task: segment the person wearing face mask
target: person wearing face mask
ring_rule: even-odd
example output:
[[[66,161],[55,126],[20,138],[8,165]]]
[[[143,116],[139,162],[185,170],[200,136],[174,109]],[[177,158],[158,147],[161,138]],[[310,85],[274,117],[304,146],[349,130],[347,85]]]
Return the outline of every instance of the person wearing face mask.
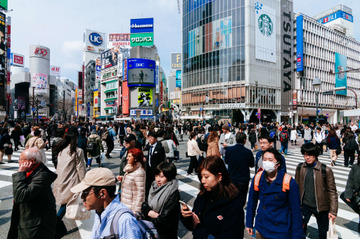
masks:
[[[282,159],[282,155],[276,150],[271,148],[264,151],[263,156],[263,167],[264,171],[258,172],[253,179],[251,185],[248,198],[246,217],[246,229],[249,235],[254,235],[254,225],[255,211],[257,210],[255,222],[256,238],[286,238],[299,239],[304,238],[303,225],[300,203],[299,187],[294,179],[283,171],[279,169]]]

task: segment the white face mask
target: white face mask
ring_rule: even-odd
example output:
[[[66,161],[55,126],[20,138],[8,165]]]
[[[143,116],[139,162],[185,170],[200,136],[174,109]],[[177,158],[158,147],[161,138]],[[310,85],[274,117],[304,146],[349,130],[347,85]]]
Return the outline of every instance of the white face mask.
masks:
[[[262,166],[263,164],[263,168],[266,172],[270,173],[276,170],[276,166],[275,168],[276,163],[269,161],[263,161]]]

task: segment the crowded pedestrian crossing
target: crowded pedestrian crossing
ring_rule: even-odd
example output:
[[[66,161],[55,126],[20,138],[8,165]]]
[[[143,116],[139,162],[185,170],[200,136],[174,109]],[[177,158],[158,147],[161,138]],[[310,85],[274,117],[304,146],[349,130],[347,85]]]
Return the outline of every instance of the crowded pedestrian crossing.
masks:
[[[189,164],[189,160],[181,153],[181,159],[175,163],[178,169],[179,189],[181,197],[181,200],[185,201],[191,208],[199,190],[199,181],[197,175],[187,175],[186,170]],[[338,215],[336,222],[336,227],[340,238],[346,239],[359,237],[357,231],[358,215],[354,212],[338,197],[339,204]],[[0,165],[0,191],[7,189],[9,196],[2,195],[1,201],[12,198],[11,194],[12,180],[12,174],[18,171],[18,161],[20,154],[24,148],[21,148],[12,154],[12,162],[8,163],[5,159],[5,164]],[[339,197],[344,190],[350,169],[351,168],[343,166],[343,155],[340,155],[338,160],[336,162],[336,166],[332,167]],[[287,172],[294,177],[297,165],[305,160],[298,149],[291,149],[286,157]],[[75,221],[81,238],[90,238],[91,230],[93,222],[94,214],[93,212],[90,219],[82,221]],[[112,153],[113,159],[107,159],[103,166],[112,168],[114,173],[118,173],[117,165],[118,157],[121,147],[117,146]],[[309,233],[307,238],[317,238],[317,226],[315,217],[311,217],[309,224]],[[187,238],[192,236],[180,223],[179,234],[179,238]],[[46,150],[47,164],[46,164],[51,171],[56,171],[51,161],[51,150]],[[319,160],[329,166],[331,164],[329,154],[326,152],[318,158]],[[251,168],[251,177],[254,177],[254,170]]]

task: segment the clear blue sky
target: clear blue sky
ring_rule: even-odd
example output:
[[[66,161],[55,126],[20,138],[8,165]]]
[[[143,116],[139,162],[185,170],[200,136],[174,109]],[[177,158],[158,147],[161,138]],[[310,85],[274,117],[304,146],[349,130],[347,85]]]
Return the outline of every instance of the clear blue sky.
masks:
[[[170,52],[181,52],[181,16],[178,11],[177,0],[96,0],[64,0],[60,1],[50,0],[9,0],[8,8],[14,10],[7,14],[12,17],[12,52],[25,55],[25,66],[29,67],[29,46],[33,44],[40,44],[51,48],[51,65],[56,65],[61,67],[62,76],[66,76],[77,83],[77,71],[81,71],[82,57],[82,36],[85,28],[107,33],[116,33],[129,32],[130,18],[154,17],[155,25],[154,40],[161,58],[161,64],[168,76],[170,69]],[[294,12],[301,12],[307,15],[312,16],[341,3],[353,8],[354,26],[359,26],[360,12],[360,1],[348,0],[294,0]],[[354,27],[355,37],[360,41],[360,31]]]

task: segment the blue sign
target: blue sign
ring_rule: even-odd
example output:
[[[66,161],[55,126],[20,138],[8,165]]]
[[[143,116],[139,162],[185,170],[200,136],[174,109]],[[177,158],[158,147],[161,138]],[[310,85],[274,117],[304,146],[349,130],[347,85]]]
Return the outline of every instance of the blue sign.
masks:
[[[178,70],[176,72],[176,88],[181,88],[181,72],[182,71]]]
[[[317,21],[322,24],[326,24],[327,23],[335,20],[341,18],[346,20],[350,22],[353,22],[353,17],[352,15],[347,13],[340,10],[336,12],[320,19]]]
[[[142,33],[153,32],[154,20],[153,18],[143,18],[139,19],[131,19],[130,22],[130,33]]]
[[[346,74],[347,66],[347,57],[344,55],[335,52],[335,88],[340,87],[347,87],[347,72]],[[347,96],[347,90],[345,89],[346,90],[336,91],[336,94]]]
[[[296,18],[296,41],[296,66],[297,72],[300,72],[304,70],[303,63],[303,17],[304,16],[300,15]]]
[[[129,87],[142,86],[155,86],[155,72],[156,62],[153,60],[136,58],[132,58],[127,60],[128,64],[128,69],[127,73],[128,85]]]
[[[194,10],[206,4],[213,2],[215,0],[189,0],[189,12]]]
[[[94,45],[95,46],[99,46],[103,43],[103,39],[102,39],[101,35],[95,32],[94,32],[89,35],[89,39],[90,43]]]

